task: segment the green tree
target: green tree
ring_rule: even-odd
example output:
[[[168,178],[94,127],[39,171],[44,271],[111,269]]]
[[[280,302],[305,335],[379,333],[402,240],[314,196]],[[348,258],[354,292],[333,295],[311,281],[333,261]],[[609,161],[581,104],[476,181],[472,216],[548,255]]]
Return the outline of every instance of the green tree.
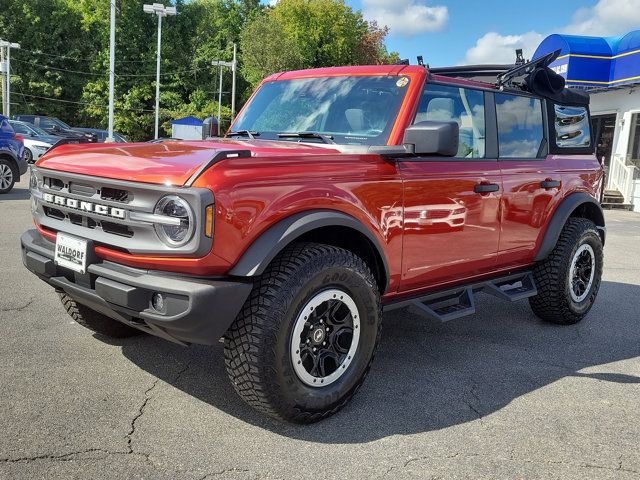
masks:
[[[362,16],[361,11],[355,11],[341,0],[280,0],[275,6],[267,11],[265,16],[257,17],[250,21],[241,34],[241,43],[244,61],[244,75],[254,85],[269,74],[284,70],[342,65],[377,64],[394,62],[397,58],[397,54],[389,54],[383,43],[389,29],[379,27],[375,22],[369,23]]]

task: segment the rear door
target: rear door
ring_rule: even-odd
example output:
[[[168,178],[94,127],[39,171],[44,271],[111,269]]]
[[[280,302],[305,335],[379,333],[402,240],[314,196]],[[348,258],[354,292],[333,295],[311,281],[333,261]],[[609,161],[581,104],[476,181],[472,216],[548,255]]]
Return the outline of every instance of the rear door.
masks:
[[[495,121],[487,121],[493,114],[493,105],[489,102],[490,112],[485,105],[492,95],[481,90],[462,88],[456,86],[428,83],[422,95],[415,121],[456,121],[460,127],[460,140],[458,153],[455,158],[443,157],[427,157],[398,160],[404,184],[404,209],[403,262],[401,288],[404,292],[454,281],[491,271],[495,266],[499,242],[499,204],[502,188],[495,142],[487,142],[486,138],[495,138]]]
[[[504,189],[502,201],[500,252],[498,263],[501,267],[527,263],[533,260],[535,246],[541,233],[562,196],[562,180],[559,163],[555,156],[548,155],[549,135],[547,127],[545,105],[540,99],[528,96],[503,93],[495,93],[495,100],[498,140],[498,156],[501,169]]]

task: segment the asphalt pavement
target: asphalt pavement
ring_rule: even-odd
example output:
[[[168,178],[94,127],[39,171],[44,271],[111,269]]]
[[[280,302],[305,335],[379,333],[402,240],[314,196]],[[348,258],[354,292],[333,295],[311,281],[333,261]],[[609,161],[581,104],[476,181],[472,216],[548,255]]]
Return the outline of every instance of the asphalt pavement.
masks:
[[[235,394],[225,375],[222,346],[184,348],[147,335],[115,342],[94,335],[68,318],[53,290],[22,267],[18,236],[31,225],[26,176],[13,192],[0,198],[0,479],[108,478],[181,479],[332,479],[477,478],[640,479],[640,213],[607,212],[608,233],[604,279],[597,302],[588,317],[577,326],[563,327],[541,323],[531,312],[526,301],[511,304],[480,294],[477,315],[444,324],[429,322],[408,309],[385,315],[381,345],[370,375],[355,399],[340,414],[312,426],[287,425],[264,417],[247,407]]]

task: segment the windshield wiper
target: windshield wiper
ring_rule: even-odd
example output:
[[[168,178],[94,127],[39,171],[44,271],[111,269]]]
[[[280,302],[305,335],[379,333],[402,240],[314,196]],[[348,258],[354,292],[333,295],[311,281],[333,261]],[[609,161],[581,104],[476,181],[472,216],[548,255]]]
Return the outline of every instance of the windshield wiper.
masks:
[[[336,143],[331,135],[326,135],[315,132],[292,132],[288,133],[279,133],[277,137],[284,138],[304,138],[302,139],[309,138],[318,139],[322,140],[325,144],[334,144]]]
[[[255,137],[260,135],[260,132],[248,130],[237,130],[239,131],[229,132],[226,137],[237,136],[246,136],[250,138],[248,139],[255,139]]]

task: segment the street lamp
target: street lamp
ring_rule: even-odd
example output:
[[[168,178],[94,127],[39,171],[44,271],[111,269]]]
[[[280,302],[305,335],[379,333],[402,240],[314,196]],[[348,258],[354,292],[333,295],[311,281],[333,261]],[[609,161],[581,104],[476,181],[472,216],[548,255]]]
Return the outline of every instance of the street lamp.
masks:
[[[3,110],[7,117],[10,117],[10,77],[11,73],[10,68],[10,61],[11,49],[20,49],[20,44],[6,41],[0,39],[0,49],[6,48],[6,62],[3,62],[2,69],[4,74],[3,81],[3,93],[5,93],[3,100],[5,101],[6,105]],[[4,82],[6,81],[6,87]]]
[[[157,48],[157,64],[156,87],[155,125],[155,139],[158,139],[159,123],[159,106],[160,84],[160,71],[161,49],[161,38],[162,18],[171,15],[176,15],[176,7],[166,7],[162,4],[156,3],[151,4],[145,4],[143,7],[143,12],[157,15],[158,19]]]

